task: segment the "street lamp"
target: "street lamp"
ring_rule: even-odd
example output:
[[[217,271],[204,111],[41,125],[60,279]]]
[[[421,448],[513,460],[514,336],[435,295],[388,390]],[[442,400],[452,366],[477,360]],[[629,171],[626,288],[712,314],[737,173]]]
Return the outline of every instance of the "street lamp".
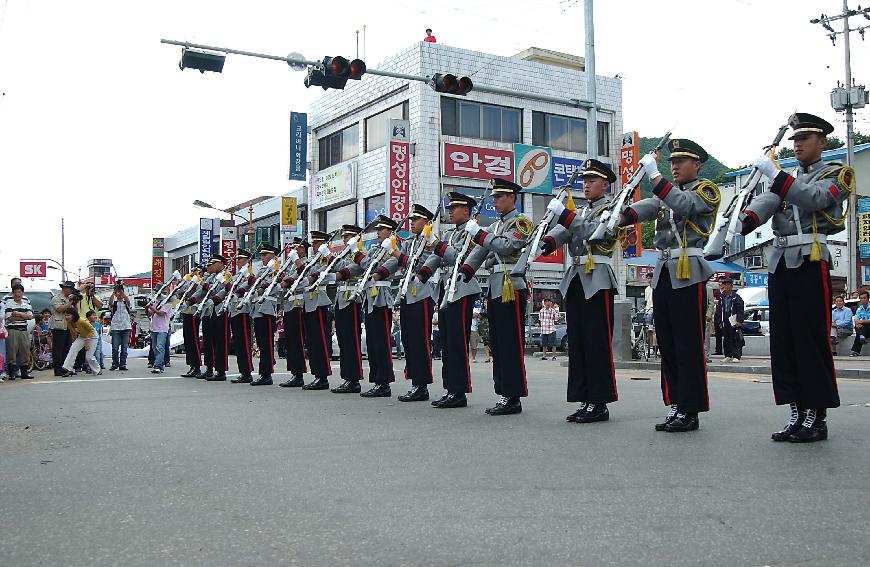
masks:
[[[253,208],[252,206],[248,208],[249,218],[247,219],[235,212],[235,209],[221,209],[213,206],[203,201],[197,199],[193,201],[193,205],[199,208],[204,208],[226,213],[239,218],[244,222],[247,222],[248,226],[249,242],[249,246],[253,245],[254,236],[253,221]]]

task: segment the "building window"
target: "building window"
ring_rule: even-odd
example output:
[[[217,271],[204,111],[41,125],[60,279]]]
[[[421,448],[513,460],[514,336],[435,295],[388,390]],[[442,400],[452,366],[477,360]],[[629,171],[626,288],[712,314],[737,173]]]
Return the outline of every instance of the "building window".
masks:
[[[279,233],[280,225],[274,223],[274,225],[255,227],[255,234],[254,251],[259,250],[259,247],[263,244],[269,244],[275,246],[279,246],[279,239],[280,235]]]
[[[582,153],[586,153],[586,120],[577,118],[548,114],[541,112],[532,112],[533,145],[548,146],[554,149],[564,150]]]
[[[319,139],[319,170],[323,170],[331,166],[348,160],[359,155],[359,125],[355,124],[340,131]]]
[[[371,222],[380,214],[386,214],[385,194],[375,196],[364,199],[365,215],[365,225]]]
[[[610,136],[609,123],[603,122],[598,122],[598,156],[609,156],[610,140]]]
[[[339,229],[343,224],[356,224],[356,201],[345,205],[321,211],[318,212],[320,230],[327,232],[332,232]]]
[[[408,119],[408,102],[407,101],[383,111],[370,117],[365,120],[365,151],[367,152],[385,146],[387,141],[387,130],[390,119]]]
[[[522,113],[521,109],[479,103],[448,97],[441,97],[441,108],[442,132],[445,135],[466,137],[510,143],[522,141],[522,130],[521,123]]]

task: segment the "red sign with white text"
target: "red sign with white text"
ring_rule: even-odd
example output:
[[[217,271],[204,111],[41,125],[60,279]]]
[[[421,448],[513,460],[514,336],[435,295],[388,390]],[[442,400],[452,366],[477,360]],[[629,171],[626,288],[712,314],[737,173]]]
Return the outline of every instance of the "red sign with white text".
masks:
[[[237,241],[233,239],[234,240],[221,240],[221,255],[227,259],[228,263],[226,268],[231,274],[235,274],[236,264]]]
[[[165,258],[163,257],[152,257],[152,265],[151,288],[156,289],[164,282],[165,272],[164,274]]]
[[[620,152],[620,167],[619,176],[621,185],[625,185],[637,169],[641,158],[638,133],[634,131],[623,134],[622,144]],[[642,246],[641,237],[642,231],[640,223],[627,227],[625,240],[623,244],[623,257],[628,258],[641,256]],[[640,189],[638,185],[632,198],[632,202],[638,201],[640,197]]]
[[[409,143],[395,140],[391,140],[388,145],[388,178],[387,211],[389,217],[398,222],[409,214],[410,200],[409,182],[410,176],[410,166]]]
[[[43,278],[47,276],[46,272],[47,268],[47,262],[43,261],[20,261],[20,278]]]
[[[564,264],[564,245],[547,256],[540,256],[534,259],[533,262],[538,263]]]
[[[480,179],[489,179],[495,177],[513,181],[514,177],[513,166],[513,151],[478,147],[448,143],[444,143],[443,156],[444,176]]]

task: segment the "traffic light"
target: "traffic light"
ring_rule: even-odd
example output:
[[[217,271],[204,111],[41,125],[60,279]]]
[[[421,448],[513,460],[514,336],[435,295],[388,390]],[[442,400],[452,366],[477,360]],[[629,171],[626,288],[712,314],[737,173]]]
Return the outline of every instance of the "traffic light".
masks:
[[[458,78],[454,75],[450,74],[439,74],[432,75],[429,84],[436,92],[450,94],[461,95],[465,95],[473,89],[473,82],[469,77],[465,76]]]
[[[221,73],[226,59],[226,55],[222,53],[202,50],[189,48],[183,48],[181,58],[179,62],[179,68],[182,70],[189,68],[198,70],[202,73],[209,71],[217,73]]]
[[[360,59],[349,60],[340,56],[333,57],[328,56],[323,59],[321,64],[316,67],[309,67],[307,76],[304,82],[306,87],[315,86],[321,86],[325,91],[330,88],[339,89],[344,89],[348,79],[359,80],[366,71],[366,64]]]

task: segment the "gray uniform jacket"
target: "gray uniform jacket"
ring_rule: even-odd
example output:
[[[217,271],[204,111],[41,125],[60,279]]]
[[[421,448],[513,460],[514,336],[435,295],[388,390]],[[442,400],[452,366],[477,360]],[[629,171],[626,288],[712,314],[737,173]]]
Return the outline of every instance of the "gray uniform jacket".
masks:
[[[272,291],[265,297],[261,297],[259,289],[252,300],[252,306],[251,310],[252,318],[259,318],[266,315],[275,316],[278,314],[278,306],[279,295],[285,290],[279,285],[274,285]],[[263,265],[257,275],[258,279],[265,271],[270,269],[268,265]],[[265,277],[263,282],[261,282],[261,286],[267,288],[272,279]]]
[[[578,276],[583,287],[585,298],[590,299],[594,294],[603,289],[618,290],[618,284],[611,265],[611,258],[616,246],[616,237],[610,237],[603,241],[588,242],[600,223],[599,218],[609,203],[609,199],[604,196],[576,211],[565,210],[560,216],[551,223],[551,229],[543,239],[550,250],[554,250],[568,242],[572,263],[566,272],[559,287],[562,297],[567,297],[567,293],[572,280]],[[590,253],[595,266],[591,273],[586,273],[586,264]]]
[[[227,311],[231,317],[242,314],[249,314],[251,311],[251,304],[244,304],[240,307],[238,306],[241,299],[253,283],[255,278],[253,274],[252,265],[249,263],[242,267],[236,275],[236,284],[233,290],[234,297],[230,299]]]
[[[463,223],[445,232],[443,239],[434,246],[432,253],[417,273],[428,280],[439,268],[443,268],[441,273],[440,282],[446,294],[450,284],[450,276],[465,240],[467,234],[463,229],[466,223]],[[472,278],[467,282],[460,276],[457,280],[457,285],[453,300],[455,302],[463,297],[471,295],[476,298],[481,292],[481,288],[476,278]]]
[[[336,305],[338,309],[344,309],[352,303],[362,303],[364,298],[360,297],[351,302],[350,297],[358,280],[351,272],[351,266],[355,266],[361,263],[365,257],[364,253],[357,251],[352,251],[347,254],[332,267],[331,272],[325,279],[325,284],[336,284]],[[337,281],[336,276],[337,273],[342,273],[343,281]]]
[[[531,223],[523,216],[513,210],[503,216],[488,230],[481,229],[475,236],[473,240],[477,246],[469,255],[461,269],[468,278],[482,266],[490,271],[488,296],[492,298],[500,298],[504,281],[504,270],[509,274],[518,260],[532,230]],[[525,278],[511,276],[511,281],[515,290],[527,289]]]
[[[654,274],[653,287],[657,287],[663,266],[668,268],[672,289],[683,288],[709,279],[713,271],[703,256],[703,249],[714,225],[720,199],[718,187],[708,180],[697,179],[678,187],[663,178],[653,190],[655,196],[633,203],[623,211],[630,224],[656,219],[654,246],[659,252]],[[684,234],[686,241],[685,245],[690,267],[689,279],[677,279],[677,270]]]
[[[414,250],[425,244],[425,238],[421,236],[415,236],[402,242],[399,258],[391,257],[384,263],[384,267],[392,274],[397,276],[393,280],[400,286],[409,267]],[[434,299],[437,291],[433,282],[423,282],[418,279],[416,273],[411,276],[407,292],[403,299],[406,304],[413,304],[426,299]],[[432,252],[423,250],[413,268],[417,269],[425,263]],[[400,288],[397,293],[401,292]]]
[[[775,272],[781,258],[785,258],[787,268],[798,268],[810,254],[813,240],[813,221],[815,217],[818,241],[821,247],[823,260],[830,262],[830,253],[826,245],[826,235],[837,233],[843,229],[842,202],[847,199],[854,186],[854,171],[835,162],[827,163],[818,161],[806,167],[800,167],[796,177],[780,171],[770,185],[770,190],[754,198],[740,217],[745,235],[773,217],[774,246],[771,250],[768,267],[770,273]]]
[[[373,261],[377,261],[377,264],[371,273],[373,277],[375,273],[380,275],[382,281],[377,281],[372,277],[367,281],[363,292],[366,304],[366,312],[371,313],[375,307],[392,307],[393,301],[391,290],[391,274],[384,266],[382,250],[376,247],[372,249],[357,263],[351,264],[344,269],[343,277],[347,280],[363,275]]]
[[[306,281],[300,283],[297,291],[302,290],[303,300],[305,312],[314,312],[318,307],[329,306],[332,302],[327,292],[327,282],[316,287],[309,284],[306,275]],[[324,258],[320,258],[315,266],[308,273],[318,273],[320,270],[325,269],[329,262],[329,257]]]
[[[208,295],[210,294],[212,286],[216,280],[217,274],[206,274],[203,278],[202,282],[197,289],[188,296],[188,299],[192,300],[193,306],[193,311],[200,318],[212,316],[208,309],[209,305]]]
[[[196,290],[202,283],[192,276],[190,281],[186,280],[181,285],[177,286],[174,292],[176,300],[179,300],[192,285],[195,288],[189,293],[188,293],[183,304],[178,306],[176,308],[184,314],[188,315],[192,314],[196,306],[188,304],[187,300]]]
[[[215,307],[222,302],[226,295],[228,288],[230,277],[229,273],[225,270],[216,274],[208,291],[201,314],[204,317],[211,317],[215,315]]]

